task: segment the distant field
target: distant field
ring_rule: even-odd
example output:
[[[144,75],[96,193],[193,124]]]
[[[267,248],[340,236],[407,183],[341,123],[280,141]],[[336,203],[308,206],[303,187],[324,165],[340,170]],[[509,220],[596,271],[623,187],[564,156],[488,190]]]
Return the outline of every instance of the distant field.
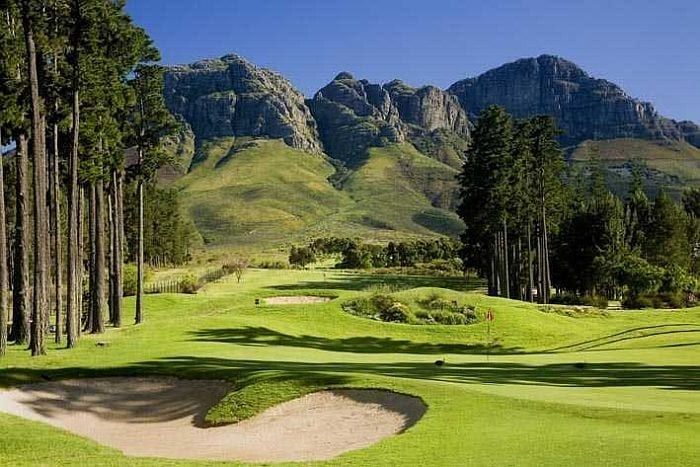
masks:
[[[174,184],[182,192],[181,201],[210,248],[235,244],[240,249],[252,248],[260,249],[306,241],[312,238],[330,235],[382,240],[451,234],[456,235],[461,229],[461,223],[452,211],[456,186],[456,170],[421,154],[408,144],[371,149],[367,162],[341,182],[337,189],[329,180],[336,170],[324,157],[293,149],[276,140],[267,141],[226,138],[207,143],[199,150],[193,170]]]
[[[24,349],[11,347],[8,356],[0,362],[0,387],[48,379],[117,375],[169,375],[185,378],[220,379],[234,382],[234,390],[208,413],[211,421],[224,422],[251,416],[270,406],[326,387],[384,387],[423,398],[429,409],[423,418],[405,433],[317,465],[374,466],[419,465],[499,465],[674,466],[700,464],[700,363],[700,308],[678,311],[625,311],[569,316],[541,310],[535,305],[480,295],[460,280],[417,276],[385,276],[351,272],[251,270],[240,285],[231,277],[207,286],[197,295],[150,295],[146,297],[146,323],[137,327],[130,325],[100,336],[83,336],[77,348],[68,352],[50,347],[47,357],[32,359]],[[0,414],[0,463],[7,465],[164,465],[164,460],[131,458],[96,443],[38,423]],[[341,310],[341,302],[367,294],[387,283],[397,299],[409,304],[433,294],[475,306],[482,317],[487,308],[494,309],[493,344],[489,346],[486,322],[462,326],[388,324],[353,316]],[[312,305],[254,306],[255,297],[317,295],[338,297],[330,302]],[[203,462],[172,462],[166,465],[210,465]],[[441,369],[432,363],[439,358],[447,362]],[[126,300],[126,310],[133,310],[133,299]]]

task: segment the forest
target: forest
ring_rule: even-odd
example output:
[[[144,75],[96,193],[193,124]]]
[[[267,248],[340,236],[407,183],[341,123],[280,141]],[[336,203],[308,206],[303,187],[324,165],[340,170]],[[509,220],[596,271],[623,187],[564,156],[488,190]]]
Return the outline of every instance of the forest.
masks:
[[[125,1],[102,0],[4,0],[0,4],[0,141],[6,154],[0,167],[0,270],[0,355],[5,352],[8,341],[27,346],[35,356],[46,353],[46,340],[52,331],[56,341],[73,348],[82,333],[104,333],[106,322],[116,327],[122,326],[123,269],[126,261],[133,261],[137,267],[136,324],[143,321],[143,280],[145,263],[171,264],[185,261],[189,256],[187,227],[179,215],[176,193],[156,186],[156,171],[172,161],[164,139],[177,132],[178,124],[163,103],[163,68],[155,64],[161,58],[150,37],[125,13]],[[132,148],[137,160],[125,160],[125,149]]]
[[[697,290],[698,248],[700,241],[700,190],[687,188],[679,203],[662,190],[651,200],[643,190],[644,165],[638,161],[632,161],[630,191],[622,198],[608,189],[599,160],[594,153],[586,167],[567,165],[562,150],[557,142],[559,131],[550,117],[543,116],[521,121],[513,119],[503,108],[492,106],[483,111],[477,123],[460,178],[461,202],[458,212],[467,227],[461,238],[464,267],[475,269],[487,279],[489,294],[544,303],[552,302],[606,304],[608,300],[620,300],[628,308],[679,307],[694,305]]]

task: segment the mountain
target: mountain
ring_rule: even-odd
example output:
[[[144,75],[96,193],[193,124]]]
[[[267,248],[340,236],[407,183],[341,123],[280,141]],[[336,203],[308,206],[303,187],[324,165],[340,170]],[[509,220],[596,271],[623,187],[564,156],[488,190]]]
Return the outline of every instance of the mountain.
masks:
[[[307,242],[314,238],[329,236],[358,237],[368,240],[382,241],[458,234],[463,226],[453,211],[456,191],[455,170],[418,152],[415,148],[404,143],[382,148],[371,148],[363,166],[348,175],[340,188],[330,181],[337,170],[328,158],[290,147],[281,140],[224,137],[205,141],[198,150],[207,155],[185,175],[173,184],[180,191],[183,207],[196,226],[207,245],[218,246],[234,245],[238,248],[278,247],[284,245]]]
[[[181,165],[180,171],[163,171],[161,178],[181,190],[184,207],[209,245],[269,246],[303,242],[318,236],[348,236],[379,241],[458,234],[463,226],[454,213],[458,190],[455,176],[462,165],[473,125],[480,111],[490,104],[502,105],[518,118],[544,114],[552,115],[563,130],[562,140],[571,164],[585,165],[592,155],[598,154],[613,189],[624,193],[631,177],[631,160],[646,162],[646,188],[652,193],[662,186],[678,196],[685,186],[700,185],[700,127],[691,122],[678,122],[659,115],[651,104],[634,99],[613,83],[592,77],[571,62],[549,55],[519,60],[456,83],[445,91],[433,86],[413,87],[399,80],[377,85],[343,71],[308,100],[278,73],[258,67],[235,55],[170,68],[165,75],[165,95],[168,108],[187,124],[178,137],[170,139],[169,149]]]
[[[190,126],[197,140],[202,141],[217,137],[244,136],[279,138],[292,147],[318,153],[322,151],[315,123],[301,93],[279,74],[255,66],[236,55],[228,55],[219,59],[202,61],[189,65],[170,68],[165,76],[165,95],[166,103],[171,112],[182,117]]]
[[[428,146],[431,141],[437,148],[432,155],[441,160],[458,165],[460,160],[452,160],[444,154],[449,148],[468,140],[470,125],[466,114],[461,108],[456,98],[433,86],[426,86],[418,89],[413,88],[398,80],[382,85],[355,79],[349,72],[342,72],[318,92],[308,103],[319,129],[321,139],[328,154],[352,168],[360,165],[371,147],[382,147],[407,141]]]
[[[486,107],[495,104],[505,107],[515,117],[522,118],[540,114],[553,115],[563,132],[562,139],[563,145],[574,145],[587,140],[601,140],[621,138],[640,138],[652,140],[686,141],[700,147],[700,127],[690,122],[677,122],[659,115],[652,104],[632,98],[618,86],[608,81],[592,77],[570,61],[552,55],[543,55],[536,58],[527,58],[515,61],[486,72],[475,78],[469,78],[455,83],[447,90],[456,97],[473,118]]]

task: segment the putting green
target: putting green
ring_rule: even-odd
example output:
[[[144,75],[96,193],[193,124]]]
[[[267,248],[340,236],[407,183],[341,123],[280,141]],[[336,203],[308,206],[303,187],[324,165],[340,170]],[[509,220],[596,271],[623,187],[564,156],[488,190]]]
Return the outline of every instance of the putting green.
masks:
[[[15,386],[34,381],[89,377],[154,375],[231,381],[234,389],[206,415],[209,423],[229,423],[251,417],[272,406],[326,388],[384,388],[418,396],[429,406],[423,418],[404,433],[325,462],[329,465],[689,465],[700,464],[700,310],[621,312],[573,317],[539,310],[537,306],[439,287],[461,288],[461,282],[434,278],[378,276],[341,272],[253,270],[238,285],[233,278],[208,286],[196,296],[166,295],[146,297],[146,324],[111,331],[99,337],[84,336],[76,350],[49,349],[49,356],[33,360],[25,350],[12,347],[8,356],[0,361],[0,386]],[[162,465],[165,460],[128,457],[115,450],[37,422],[0,413],[0,463],[19,465],[89,463],[93,465]],[[343,313],[341,303],[382,283],[405,289],[395,296],[408,303],[432,292],[494,312],[493,345],[488,345],[485,322],[467,326],[408,325],[381,323]],[[255,306],[256,297],[336,295],[338,300],[310,305]],[[433,365],[437,358],[447,359],[443,368]],[[176,465],[205,465],[194,461],[183,461]],[[108,341],[109,346],[97,347],[97,341]]]

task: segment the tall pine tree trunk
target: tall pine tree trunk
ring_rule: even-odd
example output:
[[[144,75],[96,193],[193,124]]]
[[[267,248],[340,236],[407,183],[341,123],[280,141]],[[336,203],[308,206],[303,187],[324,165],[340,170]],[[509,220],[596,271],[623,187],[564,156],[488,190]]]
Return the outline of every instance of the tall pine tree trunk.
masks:
[[[551,292],[551,280],[549,256],[548,233],[546,216],[546,212],[543,199],[542,211],[543,251],[544,282],[545,288],[544,303],[549,303],[549,299]]]
[[[94,221],[94,236],[93,240],[94,250],[94,291],[92,328],[91,333],[103,333],[105,329],[104,311],[105,307],[105,234],[104,211],[104,182],[100,176],[94,185],[94,203],[93,207],[94,211],[93,215]]]
[[[528,301],[533,302],[533,294],[532,292],[534,288],[534,263],[532,245],[532,222],[528,219],[527,232],[528,273],[528,288],[526,293],[526,297]]]
[[[138,212],[138,228],[137,273],[137,287],[136,306],[135,323],[140,324],[143,320],[143,305],[144,253],[144,187],[141,173],[139,177],[137,184]],[[143,168],[143,152],[139,147],[139,167]]]
[[[25,0],[21,2],[27,60],[31,109],[31,128],[33,163],[34,203],[34,286],[31,331],[31,352],[33,356],[45,355],[45,345],[44,336],[46,323],[45,318],[48,311],[47,294],[47,279],[48,275],[47,260],[48,235],[47,188],[47,170],[45,144],[45,131],[43,103],[39,94],[39,82],[37,66],[37,56],[33,25],[33,14],[30,10],[30,4],[29,0]]]
[[[94,327],[94,323],[96,304],[96,246],[95,242],[96,230],[96,192],[94,182],[89,182],[88,187],[89,192],[87,213],[88,221],[88,249],[89,253],[88,268],[88,309],[86,317],[86,322],[83,328],[87,332],[92,332]]]
[[[117,170],[113,170],[111,183],[112,189],[111,193],[112,215],[110,224],[112,232],[112,275],[111,279],[112,283],[111,287],[113,312],[112,313],[112,324],[116,327],[121,327],[122,321],[122,270],[123,256],[121,215],[120,211],[121,205],[119,198],[120,188],[120,177]]]
[[[58,150],[59,152],[58,129],[58,124],[53,124],[53,150],[50,171],[50,214],[53,258],[54,278],[55,318],[55,343],[62,343],[63,323],[62,316],[63,312],[62,295],[62,254],[60,204],[60,184],[59,163]]]
[[[8,272],[7,251],[6,228],[4,193],[4,160],[2,152],[2,136],[0,132],[0,356],[4,355],[6,351],[8,339],[8,306],[7,308],[9,290],[8,289]]]
[[[29,247],[30,241],[29,210],[27,205],[29,201],[28,188],[28,146],[27,137],[23,132],[16,136],[17,144],[17,150],[15,164],[15,217],[13,283],[13,320],[11,338],[16,344],[25,345],[29,343],[30,336],[31,292],[29,280]]]
[[[508,228],[507,221],[503,218],[503,240],[504,248],[503,246],[504,259],[505,297],[509,298],[511,297],[510,280],[509,243],[508,240]]]
[[[79,336],[83,328],[83,317],[91,315],[89,313],[85,314],[84,285],[85,261],[85,194],[85,188],[82,184],[79,186],[78,205],[78,234],[77,281],[79,289],[78,294],[78,301],[79,319],[77,329]]]
[[[67,347],[72,348],[76,345],[81,325],[81,314],[79,294],[82,294],[82,285],[79,276],[80,261],[79,246],[79,218],[80,189],[78,180],[80,113],[79,82],[80,73],[79,64],[79,30],[76,26],[71,38],[73,50],[72,60],[72,113],[71,146],[68,168],[69,172],[68,189],[68,211],[67,280]],[[80,6],[77,0],[73,4],[73,16],[76,24],[80,24]]]

